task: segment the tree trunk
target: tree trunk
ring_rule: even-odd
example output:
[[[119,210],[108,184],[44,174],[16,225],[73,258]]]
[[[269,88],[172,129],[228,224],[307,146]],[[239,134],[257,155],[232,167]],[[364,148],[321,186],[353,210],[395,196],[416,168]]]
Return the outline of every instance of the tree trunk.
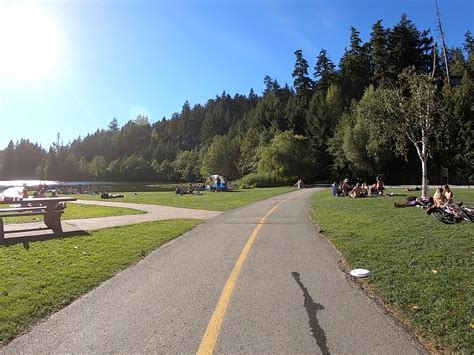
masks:
[[[428,144],[426,135],[425,137],[425,132],[422,128],[422,139],[421,156],[420,156],[422,167],[422,196],[420,197],[427,197],[428,190],[428,186],[429,180],[428,182],[427,161],[427,146]]]
[[[423,198],[427,196],[428,185],[428,181],[427,176],[428,176],[427,171],[427,164],[426,157],[422,157],[424,158],[421,158],[422,172],[422,193],[421,197],[423,197]]]
[[[422,191],[421,197],[426,197],[428,192],[428,186],[429,180],[428,182],[427,161],[427,156],[428,158],[427,151],[428,142],[427,138],[424,133],[424,131],[422,128],[422,137],[421,142],[415,142],[413,139],[412,142],[413,142],[421,162],[422,174],[422,186],[421,193]],[[419,143],[421,143],[421,147],[420,148]]]

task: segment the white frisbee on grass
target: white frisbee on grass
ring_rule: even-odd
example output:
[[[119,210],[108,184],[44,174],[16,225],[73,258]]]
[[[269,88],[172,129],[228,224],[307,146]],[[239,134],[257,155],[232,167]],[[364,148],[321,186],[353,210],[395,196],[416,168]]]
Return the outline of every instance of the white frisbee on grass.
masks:
[[[354,269],[350,271],[351,276],[359,278],[362,278],[370,276],[371,272],[369,270],[365,269]]]

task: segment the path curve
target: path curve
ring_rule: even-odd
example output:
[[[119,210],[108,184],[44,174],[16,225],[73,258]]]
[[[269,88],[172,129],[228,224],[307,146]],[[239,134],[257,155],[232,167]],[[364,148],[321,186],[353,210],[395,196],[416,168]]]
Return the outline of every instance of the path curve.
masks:
[[[66,220],[62,223],[65,232],[69,226],[84,230],[93,230],[118,226],[122,226],[132,224],[162,220],[175,219],[197,219],[206,220],[217,216],[223,212],[194,209],[181,208],[158,205],[103,201],[83,200],[79,200],[73,203],[88,205],[98,205],[112,207],[119,207],[145,211],[145,214],[103,217],[84,219]]]
[[[177,219],[195,219],[206,220],[220,215],[223,212],[194,209],[181,208],[157,205],[116,202],[85,200],[79,200],[73,203],[87,205],[98,205],[112,207],[119,207],[145,211],[145,214],[141,214],[117,216],[64,220],[61,221],[63,232],[68,233],[79,231],[89,231],[107,228],[162,220]],[[52,231],[45,228],[44,222],[35,222],[31,223],[9,224],[5,225],[5,229],[8,233],[4,236],[6,241],[18,238],[44,236],[55,235]]]

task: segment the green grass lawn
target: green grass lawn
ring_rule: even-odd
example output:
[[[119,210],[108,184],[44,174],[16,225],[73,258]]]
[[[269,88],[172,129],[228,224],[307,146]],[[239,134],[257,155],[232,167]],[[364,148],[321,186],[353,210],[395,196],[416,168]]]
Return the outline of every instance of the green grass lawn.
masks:
[[[423,209],[413,207],[403,208],[393,208],[393,201],[403,201],[408,196],[420,196],[415,192],[404,192],[394,189],[387,189],[403,196],[351,199],[339,197],[333,197],[328,190],[315,194],[311,212],[314,219],[324,234],[344,256],[350,268],[367,268],[374,274],[365,282],[403,319],[414,325],[418,332],[438,349],[468,353],[472,353],[474,349],[473,311],[474,307],[473,287],[474,253],[474,223],[464,222],[454,225],[447,225],[440,222],[434,217],[427,215]],[[467,205],[474,206],[474,189],[454,189],[454,201],[462,201]]]
[[[107,229],[93,232],[89,235],[39,241],[29,241],[29,249],[20,244],[0,247],[0,343],[4,343],[40,319],[63,307],[78,297],[119,271],[136,262],[152,251],[172,239],[195,227],[201,221],[193,220],[169,220]]]
[[[68,203],[64,213],[61,218],[62,220],[73,219],[79,219],[101,217],[116,216],[136,214],[141,214],[146,212],[132,209],[112,207],[88,205]],[[3,218],[4,224],[34,222],[43,221],[43,215],[37,215],[35,216],[12,217]],[[8,208],[10,205],[0,205],[0,212],[2,208]]]
[[[246,205],[280,194],[296,190],[291,187],[277,187],[273,188],[259,188],[240,190],[233,192],[205,192],[201,195],[177,195],[173,192],[124,192],[125,197],[117,199],[105,200],[102,201],[109,201],[139,203],[163,205],[167,206],[220,211],[236,208]],[[75,195],[78,199],[97,200],[101,200],[99,195],[84,195]]]

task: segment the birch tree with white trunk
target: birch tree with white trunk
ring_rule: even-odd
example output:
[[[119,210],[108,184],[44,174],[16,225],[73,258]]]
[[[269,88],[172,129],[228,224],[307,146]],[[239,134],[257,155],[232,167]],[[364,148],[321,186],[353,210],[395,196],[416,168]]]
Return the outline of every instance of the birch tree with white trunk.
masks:
[[[409,143],[415,147],[421,164],[422,188],[422,197],[427,197],[428,181],[428,161],[433,151],[444,143],[443,138],[444,125],[446,117],[435,79],[428,75],[416,73],[412,70],[407,70],[399,76],[398,86],[394,88],[379,88],[366,93],[372,96],[370,100],[365,99],[365,104],[360,108],[380,134],[381,140],[388,142],[393,142],[396,155],[406,157]]]

